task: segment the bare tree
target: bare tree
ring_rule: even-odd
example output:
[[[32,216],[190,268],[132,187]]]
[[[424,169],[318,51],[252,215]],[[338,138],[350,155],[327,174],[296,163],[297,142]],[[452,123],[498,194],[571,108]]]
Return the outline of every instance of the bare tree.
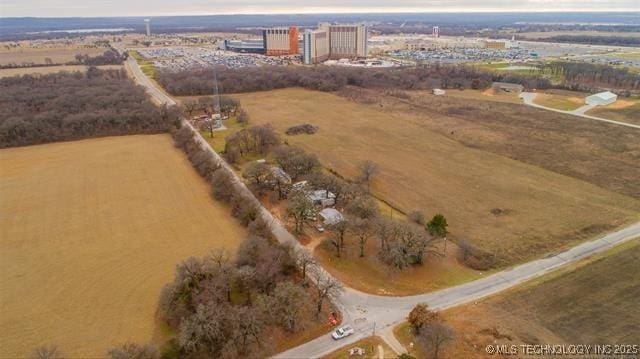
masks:
[[[345,239],[346,233],[349,228],[350,223],[345,219],[341,220],[341,221],[328,225],[327,228],[331,234],[329,239],[336,250],[337,257],[341,257],[341,252],[344,247],[345,243]]]
[[[438,359],[444,346],[454,339],[454,329],[445,323],[437,322],[428,325],[423,329],[417,339],[418,342],[429,352],[431,352],[431,358]]]
[[[349,222],[351,223],[350,228],[351,232],[355,235],[358,240],[358,242],[360,253],[360,257],[364,257],[365,255],[364,249],[367,242],[372,237],[374,233],[374,229],[371,220],[367,219],[358,218],[354,218]]]
[[[273,294],[274,302],[274,307],[269,309],[276,313],[277,320],[287,331],[294,332],[300,328],[305,313],[305,309],[310,305],[310,298],[302,287],[290,281],[286,281],[277,284]]]
[[[243,109],[241,109],[236,112],[236,121],[241,124],[244,125],[248,124],[250,120],[249,117],[248,113]]]
[[[198,108],[198,104],[196,101],[189,99],[190,100],[185,100],[182,104],[182,106],[184,110],[187,114],[189,118],[191,118],[193,113]]]
[[[251,162],[246,168],[243,173],[243,177],[247,178],[257,185],[258,187],[262,186],[262,185],[265,180],[270,174],[271,168],[268,164],[264,163],[255,162]]]
[[[315,207],[310,198],[308,197],[306,192],[302,190],[294,190],[289,196],[287,207],[287,215],[294,217],[295,226],[295,230],[297,234],[301,233],[303,224],[307,218],[312,217],[315,213]]]
[[[321,312],[324,301],[331,296],[338,295],[342,289],[342,285],[339,281],[322,270],[317,267],[313,272],[313,276],[315,284],[316,292],[316,317],[318,317]]]
[[[63,359],[64,355],[59,351],[56,345],[44,345],[34,349],[32,353],[31,358],[36,359]]]
[[[359,218],[366,219],[370,219],[379,215],[379,208],[377,203],[371,196],[367,195],[360,195],[351,200],[345,209],[348,213],[353,215]]]
[[[379,169],[377,164],[369,160],[365,160],[359,165],[360,175],[359,179],[362,183],[366,184],[368,189],[370,188],[370,185],[374,178],[378,174]]]
[[[110,359],[156,359],[160,358],[159,351],[155,347],[148,345],[142,345],[134,343],[128,342],[116,347],[112,348],[108,350],[107,354]]]
[[[303,248],[298,248],[295,252],[295,260],[297,265],[302,271],[303,281],[306,280],[307,269],[310,269],[317,265],[317,261],[310,252]]]

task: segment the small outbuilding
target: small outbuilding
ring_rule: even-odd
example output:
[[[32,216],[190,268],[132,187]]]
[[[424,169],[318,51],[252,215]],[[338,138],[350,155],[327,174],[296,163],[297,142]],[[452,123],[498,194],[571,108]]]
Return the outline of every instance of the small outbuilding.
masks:
[[[340,222],[344,219],[342,214],[337,210],[333,208],[325,208],[319,212],[319,215],[322,219],[324,225],[332,225]]]
[[[519,93],[523,91],[524,90],[524,86],[520,84],[513,83],[499,82],[493,82],[492,87],[495,91],[514,92]]]
[[[617,95],[609,91],[598,93],[586,97],[585,102],[588,105],[608,105],[614,103],[617,99]]]

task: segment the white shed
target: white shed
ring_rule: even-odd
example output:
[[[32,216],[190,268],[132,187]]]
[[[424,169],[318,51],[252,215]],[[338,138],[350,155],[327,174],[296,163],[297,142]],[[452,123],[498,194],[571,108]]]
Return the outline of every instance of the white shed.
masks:
[[[588,105],[606,105],[614,103],[617,99],[617,95],[616,94],[609,91],[599,93],[586,97],[585,102]]]

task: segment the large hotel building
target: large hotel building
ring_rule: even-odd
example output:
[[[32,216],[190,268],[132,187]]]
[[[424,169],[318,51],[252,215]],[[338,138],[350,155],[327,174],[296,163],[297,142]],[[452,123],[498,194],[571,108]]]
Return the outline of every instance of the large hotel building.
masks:
[[[306,30],[304,34],[303,49],[303,59],[305,64],[312,64],[321,62],[327,59],[354,58],[363,58],[367,56],[367,47],[368,33],[366,25],[341,25],[321,24],[317,30]]]
[[[299,41],[298,36],[298,31],[297,27],[291,27],[287,28],[275,28],[263,30],[263,41],[266,55],[272,56],[289,55],[296,55],[299,53],[298,44]]]
[[[368,28],[364,25],[334,25],[325,23],[319,25],[318,29],[313,30],[309,29],[305,30],[302,39],[302,52],[299,48],[300,42],[297,26],[264,29],[262,41],[258,40],[225,40],[222,48],[229,50],[240,52],[263,53],[269,56],[298,55],[301,51],[305,64],[316,64],[329,59],[356,58],[366,58],[367,52]]]

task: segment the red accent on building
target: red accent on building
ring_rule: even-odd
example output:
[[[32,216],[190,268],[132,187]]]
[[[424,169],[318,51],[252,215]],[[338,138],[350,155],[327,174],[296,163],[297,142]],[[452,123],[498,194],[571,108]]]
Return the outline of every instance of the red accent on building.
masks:
[[[290,26],[292,27],[289,27],[289,55],[297,55],[299,51],[298,29],[298,28],[294,26]]]

